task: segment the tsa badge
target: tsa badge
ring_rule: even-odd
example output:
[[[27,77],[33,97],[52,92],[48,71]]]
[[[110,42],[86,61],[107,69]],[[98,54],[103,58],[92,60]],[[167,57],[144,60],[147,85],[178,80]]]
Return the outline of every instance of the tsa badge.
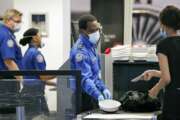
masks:
[[[10,49],[11,48],[14,46],[14,41],[10,39],[7,41],[7,45]]]
[[[79,62],[83,60],[83,54],[80,53],[76,54],[76,58],[75,56],[76,62]]]

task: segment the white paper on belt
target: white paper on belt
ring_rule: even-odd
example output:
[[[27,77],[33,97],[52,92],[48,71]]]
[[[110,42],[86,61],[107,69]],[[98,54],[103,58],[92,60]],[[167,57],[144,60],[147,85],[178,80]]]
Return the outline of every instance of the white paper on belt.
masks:
[[[85,117],[83,118],[88,119],[112,119],[110,120],[117,119],[139,119],[137,120],[145,119],[149,119],[149,120],[153,118],[154,118],[155,115],[152,113],[129,113],[115,114],[103,114],[97,113],[93,113],[89,115],[88,115]]]

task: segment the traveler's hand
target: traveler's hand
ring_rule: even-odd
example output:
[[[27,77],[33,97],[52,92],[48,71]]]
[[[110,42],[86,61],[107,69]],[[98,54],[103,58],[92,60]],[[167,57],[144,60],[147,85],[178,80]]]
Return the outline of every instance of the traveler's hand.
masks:
[[[154,99],[155,97],[156,99],[159,92],[155,89],[157,88],[151,88],[153,89],[149,90],[149,94],[148,92],[149,97],[153,99]]]
[[[153,77],[154,77],[154,74],[155,70],[146,70],[143,74],[143,80],[148,81]]]
[[[109,90],[107,89],[106,89],[103,91],[104,99],[112,99],[112,96]]]

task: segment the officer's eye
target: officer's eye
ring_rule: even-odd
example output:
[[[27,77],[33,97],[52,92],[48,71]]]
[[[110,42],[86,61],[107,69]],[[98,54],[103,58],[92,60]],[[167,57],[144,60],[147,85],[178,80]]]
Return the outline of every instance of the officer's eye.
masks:
[[[92,30],[89,32],[93,33],[98,31],[100,29],[97,28],[97,29]]]
[[[12,18],[10,19],[16,23],[21,23],[21,20],[16,20]]]

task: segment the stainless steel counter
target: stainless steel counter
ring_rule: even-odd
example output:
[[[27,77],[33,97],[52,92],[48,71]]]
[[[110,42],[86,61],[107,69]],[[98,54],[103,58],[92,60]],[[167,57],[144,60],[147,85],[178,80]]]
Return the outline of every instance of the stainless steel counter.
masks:
[[[77,120],[83,120],[87,119],[96,120],[157,120],[157,115],[160,114],[160,111],[148,113],[134,113],[130,112],[118,111],[114,113],[108,113],[98,110],[93,110],[95,111],[90,111],[77,115]]]

